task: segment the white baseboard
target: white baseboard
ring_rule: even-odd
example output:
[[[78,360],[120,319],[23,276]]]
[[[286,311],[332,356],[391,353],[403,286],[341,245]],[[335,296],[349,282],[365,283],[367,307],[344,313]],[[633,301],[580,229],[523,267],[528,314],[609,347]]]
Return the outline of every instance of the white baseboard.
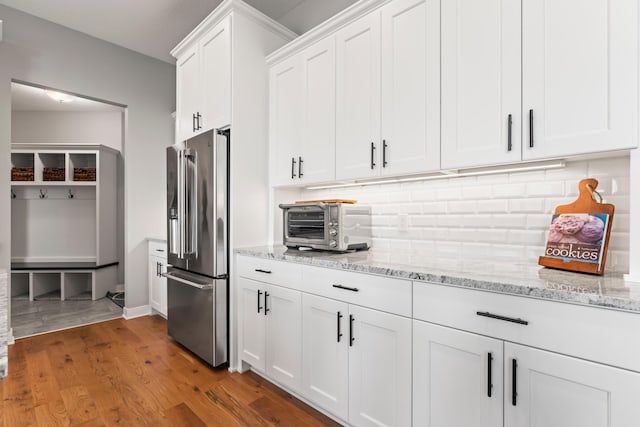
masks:
[[[133,319],[139,317],[147,316],[151,314],[152,310],[150,305],[140,306],[131,308],[125,307],[123,311],[123,317],[127,320]]]

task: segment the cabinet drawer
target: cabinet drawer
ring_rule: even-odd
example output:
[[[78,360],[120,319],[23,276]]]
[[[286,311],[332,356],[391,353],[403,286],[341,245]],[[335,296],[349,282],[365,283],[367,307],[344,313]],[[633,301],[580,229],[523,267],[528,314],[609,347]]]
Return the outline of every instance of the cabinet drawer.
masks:
[[[237,270],[239,275],[246,278],[290,288],[299,289],[302,276],[301,270],[302,266],[298,264],[254,257],[237,256]]]
[[[414,318],[509,341],[612,365],[640,372],[640,341],[637,334],[640,329],[640,314],[577,305],[454,287],[418,282],[414,282]],[[478,312],[526,321],[527,325],[480,315]]]
[[[412,286],[411,281],[392,278],[310,266],[304,266],[302,271],[303,285],[302,291],[330,298],[403,316],[411,317],[411,303],[412,299],[411,290]]]
[[[155,256],[160,258],[167,259],[167,245],[165,241],[160,241],[148,240],[148,246],[149,256]]]

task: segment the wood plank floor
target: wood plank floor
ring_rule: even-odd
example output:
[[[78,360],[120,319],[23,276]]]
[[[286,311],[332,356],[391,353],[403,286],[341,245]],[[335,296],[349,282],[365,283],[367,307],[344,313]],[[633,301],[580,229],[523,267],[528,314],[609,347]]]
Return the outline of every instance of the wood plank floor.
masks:
[[[0,382],[0,426],[52,426],[57,425],[108,426],[115,425],[140,426],[334,426],[338,424],[253,373],[240,374],[211,368],[176,344],[167,336],[166,321],[157,315],[130,320],[120,319],[18,340],[9,350],[9,375]]]

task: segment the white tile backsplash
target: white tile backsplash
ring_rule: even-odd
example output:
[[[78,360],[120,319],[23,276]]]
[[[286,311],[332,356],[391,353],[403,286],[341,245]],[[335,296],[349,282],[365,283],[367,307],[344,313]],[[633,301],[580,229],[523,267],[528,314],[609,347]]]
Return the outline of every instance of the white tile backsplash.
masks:
[[[417,261],[434,255],[458,257],[471,257],[484,260],[507,260],[537,264],[538,256],[542,254],[551,214],[558,205],[571,203],[576,197],[578,180],[592,176],[600,181],[599,188],[606,202],[616,204],[616,209],[607,264],[608,271],[627,272],[629,264],[629,157],[621,157],[567,162],[566,167],[553,170],[489,175],[405,183],[322,190],[303,190],[302,199],[350,198],[372,206],[373,224],[373,250],[398,251],[398,259]],[[398,214],[407,214],[409,229],[404,231],[399,229]]]

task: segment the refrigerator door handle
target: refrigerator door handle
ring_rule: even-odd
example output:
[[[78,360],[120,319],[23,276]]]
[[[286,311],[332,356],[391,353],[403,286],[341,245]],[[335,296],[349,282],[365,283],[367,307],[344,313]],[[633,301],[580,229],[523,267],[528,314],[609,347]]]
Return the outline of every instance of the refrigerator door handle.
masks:
[[[184,157],[186,166],[184,170],[185,176],[185,188],[184,203],[189,209],[185,208],[186,231],[185,236],[185,253],[191,255],[198,257],[198,210],[197,206],[198,202],[198,159],[196,150],[186,149]]]
[[[184,188],[185,184],[185,177],[184,150],[180,150],[178,154],[177,189],[178,197],[178,258],[184,258],[185,246],[184,238],[185,228],[185,223],[184,219],[185,211]]]
[[[214,284],[198,284],[174,275],[168,272],[166,273],[161,273],[162,277],[164,277],[196,288],[202,290],[210,290],[214,288]]]

